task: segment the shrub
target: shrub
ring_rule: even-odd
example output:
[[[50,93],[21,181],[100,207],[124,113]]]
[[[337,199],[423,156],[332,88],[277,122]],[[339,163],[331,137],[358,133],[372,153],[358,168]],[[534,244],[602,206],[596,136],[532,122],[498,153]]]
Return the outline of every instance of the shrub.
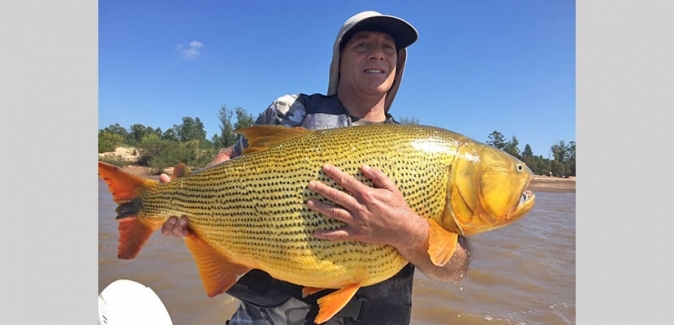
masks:
[[[123,141],[123,137],[121,135],[113,133],[106,131],[99,131],[98,138],[98,153],[110,152],[114,151],[117,147],[121,145]]]

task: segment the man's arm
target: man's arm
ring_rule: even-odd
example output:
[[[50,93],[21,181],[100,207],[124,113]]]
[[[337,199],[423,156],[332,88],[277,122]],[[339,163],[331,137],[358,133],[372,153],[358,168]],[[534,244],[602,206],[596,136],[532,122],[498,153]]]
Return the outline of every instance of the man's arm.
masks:
[[[435,279],[449,281],[459,281],[464,277],[468,269],[471,257],[471,248],[466,238],[460,236],[456,251],[445,265],[439,266],[433,264],[427,252],[427,245],[430,227],[428,221],[411,210],[407,205],[402,194],[397,187],[381,170],[365,166],[361,169],[365,176],[372,180],[376,188],[368,186],[331,165],[325,165],[322,170],[345,189],[349,194],[316,181],[310,182],[309,189],[325,197],[337,205],[326,204],[316,200],[310,200],[308,204],[310,208],[329,217],[345,222],[347,226],[334,230],[316,231],[315,237],[330,240],[355,240],[367,243],[388,244],[393,246],[408,260],[425,274]]]

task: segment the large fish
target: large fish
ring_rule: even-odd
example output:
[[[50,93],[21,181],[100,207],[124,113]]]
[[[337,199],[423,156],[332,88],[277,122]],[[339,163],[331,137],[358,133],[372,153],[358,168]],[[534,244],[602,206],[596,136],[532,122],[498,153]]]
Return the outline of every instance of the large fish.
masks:
[[[306,202],[311,198],[327,201],[308,189],[310,180],[318,180],[337,188],[342,188],[322,173],[321,166],[328,162],[372,187],[372,182],[362,175],[359,168],[364,164],[379,168],[396,183],[410,208],[430,222],[428,253],[435,265],[444,265],[455,251],[458,233],[468,236],[499,228],[519,219],[533,207],[535,195],[526,189],[533,175],[525,164],[504,152],[456,133],[435,127],[415,125],[376,124],[313,131],[279,126],[255,126],[238,131],[249,140],[249,147],[240,157],[192,173],[182,167],[176,168],[171,182],[161,183],[129,174],[114,166],[99,161],[99,176],[106,181],[118,208],[119,236],[118,258],[134,259],[148,238],[171,216],[187,215],[191,234],[184,239],[195,260],[207,295],[211,297],[225,292],[248,270],[261,269],[278,279],[304,286],[306,295],[325,288],[339,289],[319,299],[319,313],[314,322],[325,323],[346,304],[360,287],[376,284],[393,276],[408,263],[392,246],[359,243],[355,241],[332,241],[316,239],[312,234],[318,229],[337,229],[345,224],[308,209]]]

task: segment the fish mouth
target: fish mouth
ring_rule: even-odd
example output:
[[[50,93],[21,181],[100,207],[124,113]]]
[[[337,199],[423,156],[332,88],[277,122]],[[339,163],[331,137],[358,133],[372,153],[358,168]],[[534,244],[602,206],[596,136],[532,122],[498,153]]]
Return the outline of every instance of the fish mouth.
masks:
[[[525,189],[520,197],[520,201],[519,205],[521,206],[522,205],[527,204],[527,202],[531,200],[532,202],[535,198],[535,194],[531,190],[527,189],[526,190]]]
[[[535,203],[535,199],[536,195],[532,190],[525,188],[521,194],[519,200],[518,204],[516,204],[512,210],[508,214],[506,218],[508,220],[514,221],[520,218],[532,209]]]

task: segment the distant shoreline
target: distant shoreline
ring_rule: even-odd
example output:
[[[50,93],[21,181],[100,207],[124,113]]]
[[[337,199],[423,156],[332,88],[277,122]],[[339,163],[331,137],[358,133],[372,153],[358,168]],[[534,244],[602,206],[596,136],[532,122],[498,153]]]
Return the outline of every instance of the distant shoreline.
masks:
[[[566,178],[552,177],[536,175],[528,188],[534,192],[568,193],[576,193],[576,181],[575,177]],[[149,168],[137,165],[128,165],[123,168],[124,170],[133,174],[151,179],[158,180],[160,176],[152,174]],[[170,173],[172,169],[167,169],[166,172]]]
[[[574,177],[566,178],[552,177],[536,175],[530,184],[529,189],[535,192],[544,192],[567,193],[576,193],[576,178]]]

